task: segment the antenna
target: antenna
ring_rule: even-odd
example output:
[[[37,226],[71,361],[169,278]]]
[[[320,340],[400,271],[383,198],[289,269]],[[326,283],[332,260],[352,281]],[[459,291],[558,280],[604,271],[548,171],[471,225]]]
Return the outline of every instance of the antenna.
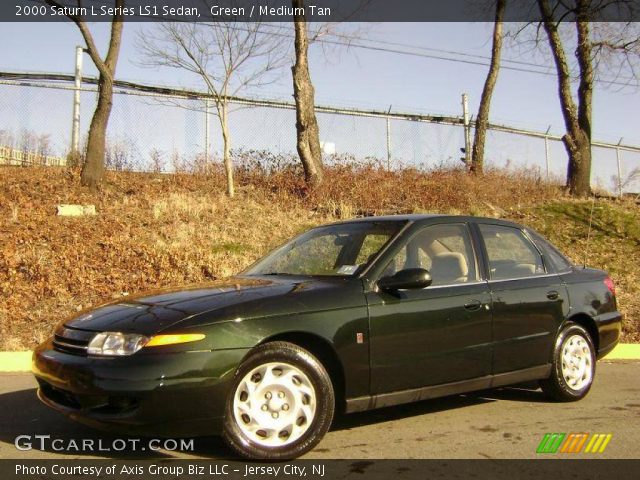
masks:
[[[592,200],[589,221],[588,234],[586,247],[585,251],[585,255],[583,267],[586,268],[587,266],[587,261],[589,253],[590,240],[592,227],[593,214],[595,202],[595,195],[592,195]]]

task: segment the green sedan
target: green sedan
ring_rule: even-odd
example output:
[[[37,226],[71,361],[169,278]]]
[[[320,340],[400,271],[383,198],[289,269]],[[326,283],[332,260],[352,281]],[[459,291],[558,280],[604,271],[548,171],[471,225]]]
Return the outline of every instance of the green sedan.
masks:
[[[604,271],[574,265],[551,244],[534,231],[511,222],[486,218],[430,215],[407,215],[356,219],[315,228],[285,243],[236,277],[172,291],[156,292],[107,304],[58,324],[53,336],[34,351],[33,370],[39,384],[38,394],[43,403],[85,424],[122,433],[174,436],[222,435],[229,446],[244,457],[256,459],[286,459],[300,456],[319,443],[330,427],[335,414],[367,410],[482,389],[536,380],[553,401],[574,401],[586,396],[594,379],[596,361],[615,347],[621,331],[621,315],[617,310],[614,284]]]

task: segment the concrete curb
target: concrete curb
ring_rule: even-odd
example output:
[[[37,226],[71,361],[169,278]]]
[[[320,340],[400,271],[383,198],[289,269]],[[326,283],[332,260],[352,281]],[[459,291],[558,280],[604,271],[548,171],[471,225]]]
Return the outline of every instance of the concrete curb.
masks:
[[[618,344],[614,350],[604,357],[604,359],[609,360],[635,360],[640,359],[640,344]]]
[[[31,363],[32,351],[22,351],[20,352],[0,352],[0,372],[12,372],[31,371]]]
[[[26,372],[31,370],[31,363],[32,351],[21,351],[19,352],[0,352],[0,372]],[[640,360],[640,344],[619,344],[616,348],[605,357],[606,360]]]

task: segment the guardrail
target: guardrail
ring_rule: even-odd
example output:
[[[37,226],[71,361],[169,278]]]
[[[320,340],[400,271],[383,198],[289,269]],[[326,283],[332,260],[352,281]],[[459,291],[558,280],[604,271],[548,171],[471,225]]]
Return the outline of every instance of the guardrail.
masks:
[[[35,152],[21,150],[6,146],[0,146],[0,165],[25,166],[39,165],[46,166],[66,166],[66,158],[62,157],[45,155]]]

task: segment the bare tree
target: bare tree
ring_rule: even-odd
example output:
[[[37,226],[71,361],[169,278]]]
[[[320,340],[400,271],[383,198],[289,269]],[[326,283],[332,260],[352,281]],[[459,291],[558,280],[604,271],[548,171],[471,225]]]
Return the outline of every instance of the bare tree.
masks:
[[[566,132],[562,139],[569,156],[567,179],[567,184],[572,195],[581,196],[590,194],[591,150],[591,125],[593,80],[592,47],[589,35],[589,22],[585,15],[586,2],[579,0],[579,11],[575,22],[578,38],[576,52],[580,70],[580,76],[578,92],[578,106],[574,100],[571,88],[571,75],[570,68],[561,36],[558,30],[559,24],[554,18],[553,11],[548,0],[538,0],[544,28],[547,35],[557,72],[560,103],[566,127]]]
[[[222,133],[223,145],[223,158],[227,182],[227,193],[231,198],[234,194],[233,165],[231,157],[231,135],[229,127],[229,105],[232,98],[238,95],[243,90],[259,87],[276,80],[274,73],[284,65],[288,57],[288,46],[283,37],[271,35],[262,31],[260,22],[249,22],[242,24],[221,21],[210,24],[182,23],[161,23],[152,30],[140,34],[138,45],[145,57],[144,63],[155,67],[162,66],[183,69],[199,76],[205,84],[208,92],[215,105]]]
[[[86,156],[81,175],[81,184],[95,191],[103,179],[105,167],[106,131],[112,107],[114,78],[120,48],[123,25],[123,14],[124,0],[115,0],[116,12],[112,19],[110,40],[107,54],[104,61],[100,54],[85,20],[81,16],[73,14],[67,15],[70,20],[74,22],[80,31],[86,43],[86,50],[99,72],[97,105],[90,125],[86,150]],[[61,4],[54,0],[45,0],[50,5],[61,8]],[[77,0],[77,7],[83,6],[81,0]],[[72,8],[66,11],[74,11]]]
[[[611,177],[612,184],[615,190],[622,194],[623,194],[624,190],[632,187],[640,183],[640,167],[636,167],[626,174],[623,174],[619,177],[615,175]]]
[[[150,158],[151,162],[152,171],[156,173],[162,173],[164,165],[164,153],[160,150],[156,148],[152,148],[149,153]]]
[[[295,62],[292,67],[294,95],[296,111],[297,150],[304,169],[306,183],[312,189],[320,185],[323,180],[323,172],[321,150],[319,136],[319,129],[315,112],[315,91],[310,76],[308,58],[308,49],[309,43],[306,19],[304,13],[298,13],[304,11],[304,0],[291,0],[296,12],[294,18],[295,44]]]
[[[623,29],[606,23],[595,22],[602,8],[610,8],[617,0],[602,3],[589,0],[575,0],[575,2],[554,2],[553,7],[549,0],[537,0],[542,20],[542,26],[546,35],[557,73],[559,97],[566,130],[563,141],[569,157],[567,177],[567,185],[571,194],[575,196],[583,196],[591,194],[590,181],[592,154],[591,150],[593,93],[596,76],[596,68],[601,61],[607,64],[615,62],[614,57],[622,58],[619,69],[629,66],[635,75],[634,63],[638,58],[640,44],[637,29],[629,29],[630,23],[623,24]],[[567,55],[568,43],[561,34],[560,27],[576,29],[575,54],[578,72],[578,86],[576,95],[572,90],[572,69]],[[629,4],[625,0],[619,0],[620,7]],[[572,21],[564,20],[572,17]]]
[[[492,53],[489,70],[487,75],[482,94],[477,117],[476,122],[470,170],[476,174],[483,174],[484,155],[486,135],[488,124],[491,100],[499,72],[503,38],[503,22],[506,0],[497,0],[493,36]]]
[[[336,45],[349,47],[352,42],[359,39],[358,32],[362,33],[368,29],[360,25],[354,28],[349,22],[355,15],[368,7],[372,0],[359,0],[355,2],[347,2],[342,8],[336,4],[338,11],[334,16],[338,21],[323,23],[314,23],[315,27],[312,32],[308,27],[305,15],[305,0],[292,0],[292,5],[294,9],[294,43],[295,59],[292,71],[296,112],[297,150],[305,173],[305,180],[309,188],[313,189],[321,184],[324,176],[318,124],[315,112],[315,92],[309,71],[308,50],[310,44],[321,43],[325,59],[331,58],[335,59],[337,55]],[[329,36],[338,38],[340,42],[323,40]],[[345,30],[344,25],[349,25]]]

